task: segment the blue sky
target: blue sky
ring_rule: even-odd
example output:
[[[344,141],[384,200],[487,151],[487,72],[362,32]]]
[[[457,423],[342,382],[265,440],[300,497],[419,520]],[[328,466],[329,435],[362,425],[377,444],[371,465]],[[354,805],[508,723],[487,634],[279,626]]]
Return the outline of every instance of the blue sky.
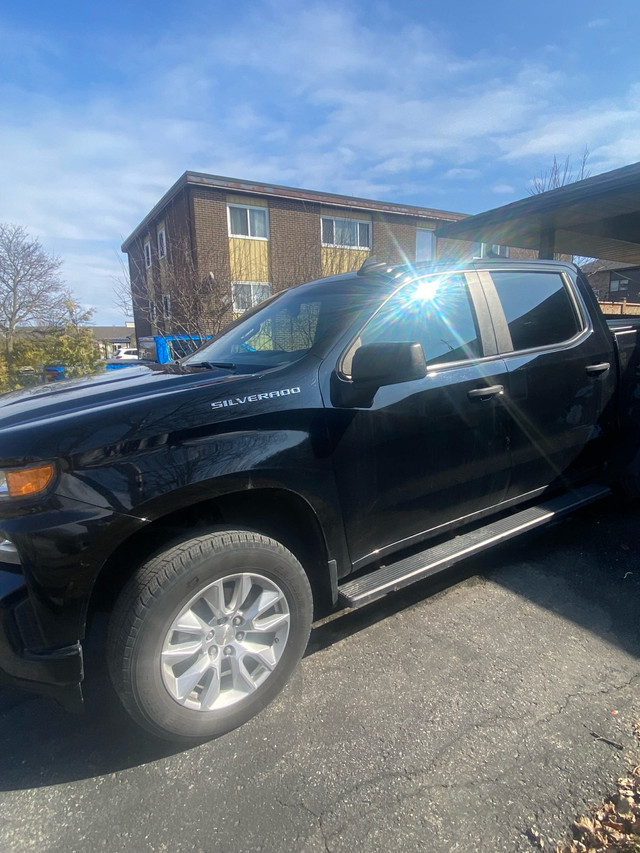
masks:
[[[16,2],[9,0],[0,12],[0,221],[21,224],[64,260],[64,276],[81,302],[97,309],[94,323],[123,322],[111,294],[113,279],[120,274],[119,245],[166,190],[187,170],[474,213],[526,196],[531,179],[550,166],[554,155],[579,162],[586,145],[592,175],[640,160],[640,4],[636,2],[490,2],[341,2],[277,0],[152,2]]]

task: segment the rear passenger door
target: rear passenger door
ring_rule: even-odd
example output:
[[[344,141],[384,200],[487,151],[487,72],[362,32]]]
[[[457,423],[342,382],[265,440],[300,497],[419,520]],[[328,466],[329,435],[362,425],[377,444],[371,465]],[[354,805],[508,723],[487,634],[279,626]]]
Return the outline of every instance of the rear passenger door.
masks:
[[[570,267],[557,266],[535,269],[492,269],[478,272],[491,308],[498,347],[506,362],[509,378],[509,395],[505,404],[511,420],[510,438],[511,442],[512,474],[508,497],[512,498],[553,484],[563,486],[595,475],[605,459],[603,416],[614,392],[614,367],[610,343],[600,331],[595,329],[577,288]]]

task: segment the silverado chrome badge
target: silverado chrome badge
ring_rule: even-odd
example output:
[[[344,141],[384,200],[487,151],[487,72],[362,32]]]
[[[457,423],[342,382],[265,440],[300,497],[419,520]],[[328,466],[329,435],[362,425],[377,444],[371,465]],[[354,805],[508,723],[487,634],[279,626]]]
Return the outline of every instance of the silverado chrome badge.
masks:
[[[280,397],[285,397],[300,393],[300,387],[294,387],[240,397],[215,401],[211,403],[211,408],[216,409],[257,402]]]

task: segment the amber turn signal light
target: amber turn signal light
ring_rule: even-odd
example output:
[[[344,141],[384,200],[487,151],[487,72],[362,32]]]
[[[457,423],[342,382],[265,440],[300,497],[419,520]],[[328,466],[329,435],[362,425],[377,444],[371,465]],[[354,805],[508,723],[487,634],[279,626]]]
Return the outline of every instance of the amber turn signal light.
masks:
[[[6,480],[8,494],[12,497],[27,496],[36,494],[43,491],[47,488],[54,476],[54,467],[51,463],[39,466],[22,469],[8,470],[4,472]]]

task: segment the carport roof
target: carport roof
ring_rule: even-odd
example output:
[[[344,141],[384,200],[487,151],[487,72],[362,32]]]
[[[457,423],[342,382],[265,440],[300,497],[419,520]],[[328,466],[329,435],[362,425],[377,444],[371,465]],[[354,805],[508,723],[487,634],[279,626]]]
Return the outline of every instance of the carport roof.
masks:
[[[441,224],[435,233],[440,237],[504,245],[539,250],[542,257],[550,257],[553,252],[614,260],[635,264],[640,263],[640,162],[595,176],[454,222]]]

